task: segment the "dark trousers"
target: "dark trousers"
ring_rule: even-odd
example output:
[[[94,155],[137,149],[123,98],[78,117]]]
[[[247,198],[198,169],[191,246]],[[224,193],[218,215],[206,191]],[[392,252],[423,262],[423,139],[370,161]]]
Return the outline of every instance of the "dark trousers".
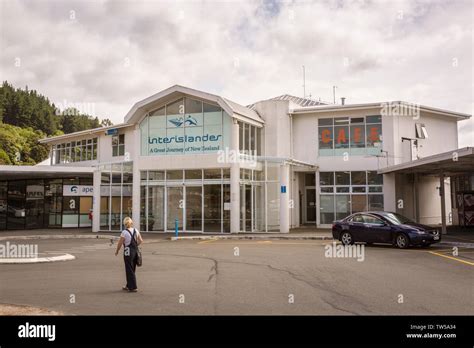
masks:
[[[126,287],[129,289],[137,289],[137,285],[135,272],[137,263],[137,251],[135,248],[131,247],[125,247],[124,256],[125,269],[126,273],[126,278],[127,282]]]

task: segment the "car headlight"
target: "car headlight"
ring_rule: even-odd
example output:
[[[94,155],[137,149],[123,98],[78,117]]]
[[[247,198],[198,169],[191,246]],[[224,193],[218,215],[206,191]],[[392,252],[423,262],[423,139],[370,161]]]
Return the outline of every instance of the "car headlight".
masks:
[[[412,231],[418,234],[424,234],[428,233],[425,231],[416,230]]]

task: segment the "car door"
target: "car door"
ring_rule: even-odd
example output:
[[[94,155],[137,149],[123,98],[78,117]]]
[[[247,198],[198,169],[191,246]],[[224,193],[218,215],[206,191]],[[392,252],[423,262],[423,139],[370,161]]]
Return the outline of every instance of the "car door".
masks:
[[[381,219],[373,215],[367,214],[363,216],[364,220],[365,232],[364,234],[367,242],[378,243],[385,243],[390,242],[390,226]]]
[[[363,241],[364,229],[364,220],[362,216],[362,214],[355,214],[348,223],[349,227],[349,231],[352,235],[354,241]]]

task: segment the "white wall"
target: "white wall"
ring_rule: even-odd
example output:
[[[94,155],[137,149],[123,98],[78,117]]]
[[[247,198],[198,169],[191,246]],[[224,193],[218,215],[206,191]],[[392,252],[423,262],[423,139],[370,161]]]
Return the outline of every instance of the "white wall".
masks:
[[[291,135],[290,131],[291,127],[291,120],[289,116],[289,102],[284,100],[274,101],[269,100],[265,101],[262,101],[255,104],[255,109],[264,120],[265,124],[263,131],[265,135],[262,140],[264,140],[264,152],[265,156],[290,158],[290,139]]]
[[[427,113],[422,111],[418,120],[412,117],[402,116],[386,116],[385,119],[388,119],[387,128],[390,133],[393,133],[394,141],[387,144],[389,153],[394,157],[394,164],[404,163],[403,159],[409,157],[406,152],[410,148],[402,143],[401,137],[416,139],[415,123],[421,123],[425,124],[428,135],[428,139],[418,139],[418,149],[417,153],[419,158],[421,158],[440,153],[456,149],[458,145],[457,128],[457,123],[456,118],[444,117],[435,114]]]

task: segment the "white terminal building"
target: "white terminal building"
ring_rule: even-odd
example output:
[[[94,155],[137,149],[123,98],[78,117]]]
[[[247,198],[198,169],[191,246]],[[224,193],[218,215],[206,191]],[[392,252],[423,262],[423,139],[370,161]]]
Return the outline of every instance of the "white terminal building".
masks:
[[[398,212],[423,224],[474,226],[474,155],[472,147],[458,149],[458,122],[472,117],[466,114],[398,101],[360,104],[333,104],[285,95],[244,106],[217,95],[176,85],[134,104],[121,124],[43,139],[41,143],[51,145],[50,163],[33,166],[0,166],[0,229],[91,227],[93,232],[121,230],[123,218],[130,215],[142,232],[175,232],[212,233],[286,232],[302,225],[330,227],[332,222],[355,212],[381,210]]]

